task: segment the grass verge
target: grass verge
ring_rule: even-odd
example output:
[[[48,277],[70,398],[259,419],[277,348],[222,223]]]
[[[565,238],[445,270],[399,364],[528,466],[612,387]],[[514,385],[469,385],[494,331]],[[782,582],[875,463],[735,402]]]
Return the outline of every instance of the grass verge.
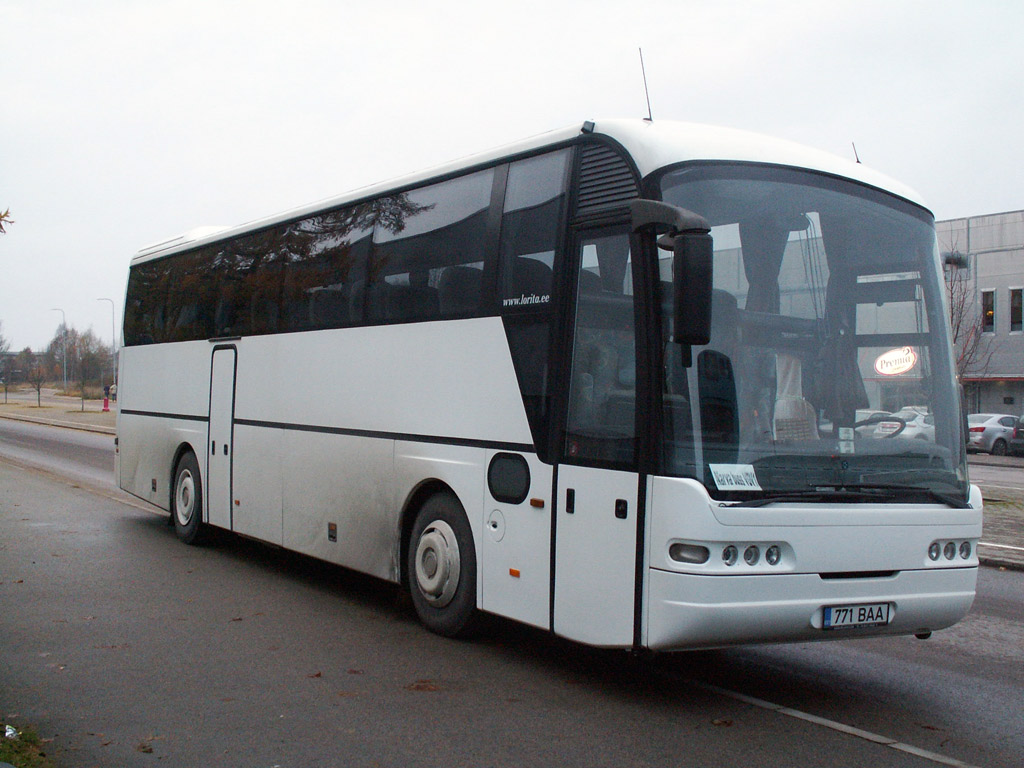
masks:
[[[31,727],[24,727],[18,730],[17,735],[12,738],[8,738],[4,735],[5,727],[0,725],[0,762],[6,762],[18,768],[54,768],[54,764],[46,754],[44,742]]]

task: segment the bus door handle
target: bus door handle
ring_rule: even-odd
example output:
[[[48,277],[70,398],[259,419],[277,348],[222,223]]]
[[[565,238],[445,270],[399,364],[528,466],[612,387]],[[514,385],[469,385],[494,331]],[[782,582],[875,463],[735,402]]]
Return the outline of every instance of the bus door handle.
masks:
[[[575,510],[575,489],[568,488],[566,494],[566,510],[567,514],[574,514]]]
[[[211,448],[211,455],[216,455],[216,441],[212,441]]]

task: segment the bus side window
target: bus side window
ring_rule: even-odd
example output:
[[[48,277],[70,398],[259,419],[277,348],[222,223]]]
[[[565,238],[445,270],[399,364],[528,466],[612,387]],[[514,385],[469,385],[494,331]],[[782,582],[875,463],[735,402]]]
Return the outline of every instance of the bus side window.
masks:
[[[560,263],[559,244],[563,233],[570,150],[561,151],[512,163],[509,168],[501,230],[499,276],[499,308],[503,317],[510,351],[535,445],[542,460],[550,461],[551,443],[549,436],[551,401],[551,383],[549,355],[555,314],[553,298],[556,266]]]
[[[375,224],[366,299],[368,322],[411,322],[479,314],[481,307],[480,278],[465,271],[482,271],[487,250],[487,225],[494,181],[494,169],[489,169],[392,196],[377,202],[387,214],[378,216]],[[457,269],[445,279],[446,271]],[[441,300],[443,281],[445,300]]]
[[[283,280],[281,292],[281,331],[317,330],[344,327],[360,323],[363,318],[363,291],[372,230],[370,223],[373,212],[371,203],[358,206],[330,211],[298,222],[291,227],[283,246]]]

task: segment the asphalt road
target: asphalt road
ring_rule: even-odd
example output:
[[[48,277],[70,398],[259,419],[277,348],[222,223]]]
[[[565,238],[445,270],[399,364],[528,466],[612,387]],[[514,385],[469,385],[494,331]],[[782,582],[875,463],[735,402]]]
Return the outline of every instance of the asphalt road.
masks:
[[[28,422],[0,419],[0,455],[7,456],[90,482],[98,486],[114,486],[114,437],[85,431],[54,428]]]
[[[644,766],[739,765],[750,766],[937,765],[1019,766],[1024,745],[1024,573],[982,568],[977,602],[965,622],[924,642],[900,638],[735,649],[631,660],[626,654],[591,650],[497,619],[473,643],[448,641],[423,631],[399,589],[334,567],[230,536],[205,549],[182,546],[161,517],[87,475],[101,468],[89,456],[103,447],[67,447],[75,474],[29,468],[30,456],[12,456],[6,428],[0,444],[0,511],[0,712],[6,721],[31,722],[47,737],[61,766],[337,766]],[[58,449],[49,443],[41,452],[53,462]]]

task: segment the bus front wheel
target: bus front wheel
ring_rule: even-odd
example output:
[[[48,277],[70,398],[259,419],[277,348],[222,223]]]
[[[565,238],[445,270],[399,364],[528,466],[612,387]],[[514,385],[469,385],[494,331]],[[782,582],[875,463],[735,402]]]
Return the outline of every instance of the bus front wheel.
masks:
[[[196,544],[200,542],[202,531],[202,483],[197,459],[192,452],[187,452],[180,459],[175,470],[173,487],[171,515],[177,536],[186,544]]]
[[[432,495],[422,506],[416,516],[408,549],[407,568],[410,593],[419,618],[427,628],[438,634],[449,637],[465,636],[471,629],[476,612],[476,558],[471,529],[462,506],[452,494],[448,492]]]

